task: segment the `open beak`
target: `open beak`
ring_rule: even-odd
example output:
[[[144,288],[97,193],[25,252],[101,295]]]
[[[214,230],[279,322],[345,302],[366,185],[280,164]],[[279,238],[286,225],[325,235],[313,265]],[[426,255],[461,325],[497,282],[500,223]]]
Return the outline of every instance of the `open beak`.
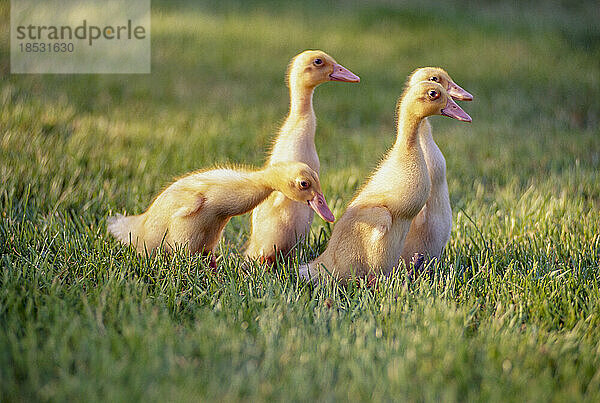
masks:
[[[473,96],[468,92],[456,84],[452,82],[450,82],[447,89],[447,94],[449,95],[453,98],[457,100],[464,101],[469,101],[473,100]]]
[[[333,67],[333,71],[330,75],[330,80],[334,81],[351,82],[360,82],[360,78],[349,70],[342,66],[336,63]]]
[[[328,222],[334,222],[335,218],[333,214],[329,208],[324,197],[322,193],[317,193],[312,200],[308,201],[309,206],[324,220]]]
[[[465,122],[471,122],[472,120],[470,116],[462,109],[457,105],[451,97],[447,97],[447,103],[446,107],[441,110],[441,115],[449,117]]]

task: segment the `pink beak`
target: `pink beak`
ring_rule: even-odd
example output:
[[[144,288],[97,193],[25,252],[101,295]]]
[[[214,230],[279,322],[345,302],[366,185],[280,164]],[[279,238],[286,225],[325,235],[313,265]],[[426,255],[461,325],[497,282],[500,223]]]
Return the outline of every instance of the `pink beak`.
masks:
[[[441,114],[464,122],[471,122],[472,120],[470,116],[462,109],[461,109],[451,97],[447,97],[447,103],[446,107],[441,110]]]
[[[328,222],[334,222],[335,218],[333,214],[329,208],[323,195],[324,194],[317,193],[313,199],[308,202],[309,206],[324,220]]]
[[[333,67],[333,71],[330,75],[330,81],[355,82],[360,82],[360,78],[349,70],[342,66],[336,63]]]
[[[473,100],[473,96],[468,92],[456,84],[452,82],[449,82],[447,90],[447,94],[451,96],[453,98],[457,100],[464,101],[469,101]]]

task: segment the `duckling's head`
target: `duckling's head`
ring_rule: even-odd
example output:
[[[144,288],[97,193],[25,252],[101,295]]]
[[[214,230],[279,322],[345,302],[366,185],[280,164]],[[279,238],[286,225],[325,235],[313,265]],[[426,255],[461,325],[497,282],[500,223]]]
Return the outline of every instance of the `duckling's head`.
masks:
[[[443,87],[439,83],[430,81],[421,81],[411,86],[407,87],[398,104],[398,112],[407,111],[412,115],[421,118],[434,115],[438,115],[447,116],[465,122],[471,122],[471,118],[465,111],[461,109]]]
[[[439,83],[446,91],[448,95],[457,100],[466,101],[470,101],[474,98],[471,94],[456,84],[444,69],[437,67],[424,67],[416,70],[409,76],[407,85],[411,86],[422,81],[429,81]]]
[[[333,222],[335,218],[328,206],[322,192],[320,181],[317,173],[306,164],[299,162],[291,162],[287,163],[281,163],[270,166],[276,170],[276,176],[275,180],[277,184],[276,188],[289,198],[302,203],[307,203],[320,217],[329,222]]]
[[[336,62],[333,58],[323,51],[317,50],[307,50],[294,57],[289,64],[287,75],[287,82],[290,87],[296,86],[300,86],[308,88],[313,88],[322,83],[329,81],[359,82],[360,78],[350,71]]]

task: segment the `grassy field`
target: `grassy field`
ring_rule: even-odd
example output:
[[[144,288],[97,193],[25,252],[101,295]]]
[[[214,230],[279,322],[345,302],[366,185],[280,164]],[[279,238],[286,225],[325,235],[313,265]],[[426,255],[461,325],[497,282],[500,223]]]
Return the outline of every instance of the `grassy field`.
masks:
[[[292,6],[269,1],[208,3],[152,0],[152,75],[9,75],[8,3],[0,3],[0,217],[0,401],[109,401],[286,400],[531,401],[600,401],[600,8],[596,2],[525,2],[516,10],[514,2],[405,2],[310,2]],[[475,101],[461,104],[473,118],[471,126],[443,118],[431,118],[435,138],[446,157],[454,223],[451,241],[433,274],[406,285],[402,273],[375,290],[357,286],[309,285],[299,279],[294,262],[276,273],[241,269],[239,255],[250,229],[247,215],[231,221],[220,246],[220,273],[214,276],[199,259],[178,255],[141,257],[106,235],[106,216],[115,212],[139,213],[169,180],[188,171],[225,162],[261,165],[270,141],[288,110],[283,74],[290,58],[307,48],[322,48],[362,78],[361,84],[327,83],[316,90],[317,137],[325,193],[336,217],[394,139],[394,106],[407,75],[416,67],[435,64],[446,68],[458,84],[475,95]],[[325,246],[332,227],[315,218],[313,235],[302,253],[310,258]]]

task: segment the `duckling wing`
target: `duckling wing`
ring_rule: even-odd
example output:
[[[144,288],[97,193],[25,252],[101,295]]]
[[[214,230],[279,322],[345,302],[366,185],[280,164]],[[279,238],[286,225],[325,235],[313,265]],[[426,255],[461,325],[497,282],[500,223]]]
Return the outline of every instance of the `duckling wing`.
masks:
[[[194,214],[198,212],[206,202],[206,199],[202,193],[198,192],[181,191],[174,195],[177,200],[178,207],[175,212],[172,216],[172,218],[177,218],[186,217]]]
[[[386,207],[382,206],[375,207],[372,207],[361,209],[360,219],[358,223],[363,233],[364,238],[374,244],[377,244],[389,231],[392,225],[392,215]]]
[[[315,261],[331,270],[338,279],[349,279],[352,275],[351,271],[354,270],[356,275],[362,276],[375,269],[379,270],[383,267],[385,262],[387,237],[392,228],[392,216],[389,210],[384,206],[370,206],[361,205],[349,207],[336,225],[326,251]]]

